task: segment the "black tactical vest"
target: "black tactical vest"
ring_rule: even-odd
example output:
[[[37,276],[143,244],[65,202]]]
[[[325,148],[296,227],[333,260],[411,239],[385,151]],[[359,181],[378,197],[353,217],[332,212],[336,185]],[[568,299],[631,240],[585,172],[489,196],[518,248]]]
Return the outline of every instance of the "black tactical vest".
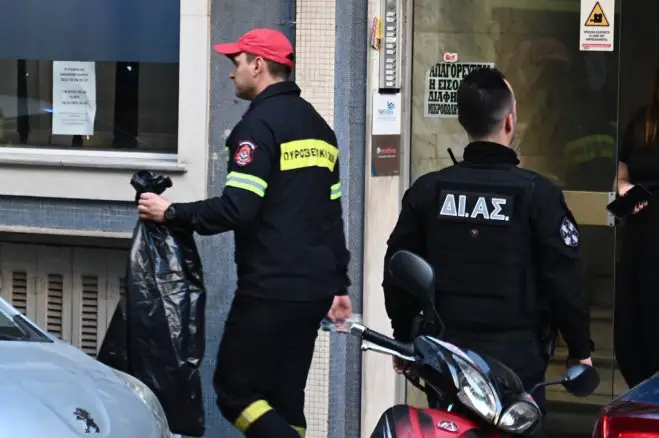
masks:
[[[463,162],[440,173],[436,185],[436,202],[426,218],[427,253],[429,260],[436,269],[437,309],[446,325],[459,330],[474,331],[486,330],[501,331],[530,328],[535,325],[535,274],[531,256],[530,217],[535,175],[508,164],[486,165],[480,166]]]

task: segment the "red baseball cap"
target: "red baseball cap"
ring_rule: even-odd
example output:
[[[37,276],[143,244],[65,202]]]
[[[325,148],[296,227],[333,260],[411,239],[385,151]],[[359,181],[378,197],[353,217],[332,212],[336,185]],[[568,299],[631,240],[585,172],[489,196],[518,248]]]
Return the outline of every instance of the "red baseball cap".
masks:
[[[245,52],[292,68],[294,66],[293,55],[293,48],[287,37],[282,33],[273,29],[262,28],[250,30],[246,33],[235,42],[218,44],[213,45],[213,49],[218,53],[230,56]]]

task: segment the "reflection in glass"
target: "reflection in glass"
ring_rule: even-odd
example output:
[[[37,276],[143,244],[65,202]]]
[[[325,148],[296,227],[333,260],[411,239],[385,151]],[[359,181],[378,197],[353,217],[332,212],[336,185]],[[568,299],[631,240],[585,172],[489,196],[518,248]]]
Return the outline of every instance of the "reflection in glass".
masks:
[[[456,119],[427,117],[423,111],[425,97],[424,80],[428,70],[441,59],[441,54],[447,51],[459,53],[459,62],[493,62],[509,79],[516,93],[519,120],[516,148],[524,167],[540,172],[554,181],[565,190],[611,191],[615,177],[616,165],[615,157],[617,124],[618,52],[580,52],[578,43],[580,12],[578,3],[554,7],[541,6],[530,0],[507,2],[507,6],[499,6],[492,2],[457,2],[449,0],[416,0],[414,8],[414,61],[412,75],[412,180],[429,171],[451,165],[446,150],[450,147],[459,153],[468,141]]]

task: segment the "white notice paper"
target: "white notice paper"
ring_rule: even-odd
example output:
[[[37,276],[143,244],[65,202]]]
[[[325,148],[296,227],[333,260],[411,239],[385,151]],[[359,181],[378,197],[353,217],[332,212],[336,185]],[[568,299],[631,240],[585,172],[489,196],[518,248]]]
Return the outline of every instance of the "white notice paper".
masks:
[[[53,103],[52,134],[57,135],[94,135],[94,123],[96,112],[96,85],[95,62],[65,61],[53,61]]]
[[[372,135],[401,135],[401,97],[400,93],[392,94],[383,94],[376,92],[373,95],[373,106]]]
[[[465,76],[474,70],[484,68],[494,68],[494,63],[470,62],[460,62],[450,63],[442,62],[434,65],[426,72],[425,90],[424,113],[425,117],[446,118],[457,118],[458,114],[457,109],[457,91],[460,84]]]
[[[615,0],[581,0],[580,47],[580,51],[614,51],[614,46]]]

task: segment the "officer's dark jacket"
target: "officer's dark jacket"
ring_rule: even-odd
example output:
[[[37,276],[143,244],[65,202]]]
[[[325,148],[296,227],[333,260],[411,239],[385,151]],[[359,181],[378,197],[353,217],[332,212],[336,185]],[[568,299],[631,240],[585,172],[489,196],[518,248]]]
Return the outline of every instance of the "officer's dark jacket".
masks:
[[[271,299],[310,300],[332,295],[343,295],[350,282],[346,272],[349,259],[343,226],[337,140],[333,131],[311,105],[300,96],[300,90],[294,82],[282,82],[270,86],[255,98],[227,139],[228,161],[228,175],[222,196],[199,202],[174,204],[175,216],[171,223],[189,227],[201,235],[208,235],[233,230],[235,235],[235,254],[238,276],[238,292]]]
[[[512,149],[494,143],[474,142],[467,146],[462,163],[420,177],[405,193],[398,222],[389,239],[385,265],[393,253],[400,249],[410,250],[425,258],[434,266],[436,274],[436,300],[438,313],[450,331],[480,333],[521,331],[536,332],[541,324],[541,316],[551,307],[552,315],[569,347],[571,357],[585,358],[590,356],[589,310],[584,294],[584,284],[579,263],[579,236],[575,221],[565,202],[562,192],[547,179],[536,173],[518,168],[518,158]],[[383,284],[387,311],[391,319],[395,337],[405,341],[410,335],[412,319],[421,310],[418,301],[393,281],[385,268]]]

